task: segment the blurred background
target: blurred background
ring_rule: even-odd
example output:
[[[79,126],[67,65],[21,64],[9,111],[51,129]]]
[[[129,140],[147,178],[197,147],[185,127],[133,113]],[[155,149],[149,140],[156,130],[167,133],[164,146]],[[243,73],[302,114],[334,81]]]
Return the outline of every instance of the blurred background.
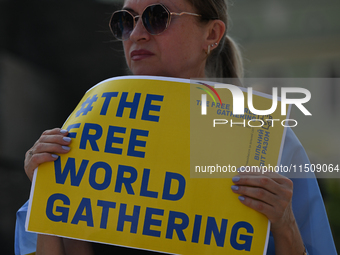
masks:
[[[124,75],[128,73],[124,59],[121,43],[114,41],[107,26],[112,12],[121,7],[123,1],[67,0],[30,0],[0,0],[0,195],[0,240],[1,254],[14,254],[15,213],[29,197],[30,183],[23,170],[24,153],[34,144],[44,130],[61,126],[87,90],[98,82],[111,77]],[[245,77],[302,78],[340,78],[340,0],[313,1],[301,0],[297,1],[289,0],[234,0],[229,2],[230,17],[229,34],[239,43],[244,57]],[[311,109],[321,118],[306,119],[294,130],[314,163],[340,163],[340,135],[337,127],[340,123],[340,86],[339,79],[332,79],[326,87],[314,86],[312,92],[317,104]],[[340,246],[340,179],[329,179],[319,178],[319,182],[338,251]],[[271,86],[262,89],[271,92]],[[293,116],[302,117],[293,112]]]

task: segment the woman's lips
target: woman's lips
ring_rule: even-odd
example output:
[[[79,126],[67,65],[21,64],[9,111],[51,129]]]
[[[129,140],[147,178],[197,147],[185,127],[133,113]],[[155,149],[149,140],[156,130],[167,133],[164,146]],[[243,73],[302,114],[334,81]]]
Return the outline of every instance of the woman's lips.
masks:
[[[147,58],[154,55],[152,52],[145,50],[141,49],[143,50],[135,50],[130,53],[131,60],[137,61],[140,60]]]

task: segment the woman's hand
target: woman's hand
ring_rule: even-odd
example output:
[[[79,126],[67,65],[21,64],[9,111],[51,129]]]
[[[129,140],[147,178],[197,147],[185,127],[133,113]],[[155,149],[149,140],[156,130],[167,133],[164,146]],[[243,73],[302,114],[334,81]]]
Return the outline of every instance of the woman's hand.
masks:
[[[271,229],[272,231],[285,225],[291,221],[292,211],[291,203],[293,192],[293,184],[291,180],[274,172],[260,173],[249,173],[241,172],[233,178],[234,185],[232,187],[233,192],[241,195],[239,198],[243,204],[267,216],[271,223]]]
[[[274,237],[276,254],[303,254],[304,248],[302,240],[292,209],[293,183],[291,180],[275,172],[259,173],[251,173],[241,172],[233,178],[234,185],[231,187],[234,193],[239,194],[239,200],[245,205],[267,216],[271,223],[271,231]]]
[[[24,165],[26,174],[27,174],[28,178],[32,181],[34,170],[41,164],[47,162],[54,161],[58,158],[58,154],[63,154],[67,153],[70,149],[69,145],[71,142],[71,138],[67,137],[68,133],[68,130],[63,130],[59,128],[54,128],[56,129],[48,130],[44,131],[40,137],[33,146],[33,147],[26,152]]]

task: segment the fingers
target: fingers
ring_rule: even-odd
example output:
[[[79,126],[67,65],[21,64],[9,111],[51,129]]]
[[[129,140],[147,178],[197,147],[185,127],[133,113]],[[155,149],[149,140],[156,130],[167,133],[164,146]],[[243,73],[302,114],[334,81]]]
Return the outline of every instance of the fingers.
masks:
[[[260,187],[242,186],[233,185],[232,187],[231,187],[234,192],[250,198],[253,198],[257,200],[262,201],[267,204],[271,206],[275,203],[276,195],[265,189]]]
[[[234,185],[231,188],[233,192],[240,195],[239,198],[243,204],[267,216],[271,222],[275,222],[281,219],[290,205],[293,192],[293,186],[292,181],[287,178],[280,176],[276,173],[268,173],[264,174],[258,173],[253,173],[251,174],[239,174],[233,178]]]
[[[25,159],[25,173],[32,182],[34,171],[39,165],[46,162],[50,162],[55,160],[59,157],[57,155],[53,155],[46,153],[42,154],[36,154],[31,157],[31,159]]]
[[[244,172],[240,171],[238,172],[238,176],[247,176],[255,178],[258,178],[267,177],[280,184],[290,186],[288,187],[292,187],[293,183],[291,180],[284,176],[274,171],[264,172],[260,172],[252,171],[248,172],[242,171]]]
[[[68,152],[70,149],[68,145],[71,143],[71,138],[67,137],[54,136],[50,137],[47,137],[43,139],[37,143],[35,145],[30,151],[34,154],[44,153],[45,152],[62,154]]]
[[[244,196],[240,196],[239,199],[243,204],[265,215],[266,215],[269,220],[272,221],[274,215],[275,209],[273,206],[262,201],[258,200],[248,197]]]
[[[44,131],[43,133],[30,150],[27,151],[25,157],[25,171],[30,180],[32,180],[34,171],[40,164],[47,162],[55,161],[58,157],[57,153],[58,154],[64,154],[70,151],[70,147],[69,146],[71,142],[71,138],[67,137],[68,133],[68,130],[63,130],[59,128],[54,128],[56,129],[48,130]]]
[[[277,195],[278,193],[281,194],[283,190],[287,189],[291,189],[293,188],[293,184],[291,180],[287,178],[276,173],[272,172],[273,173],[267,173],[263,174],[259,173],[250,173],[248,174],[244,173],[240,173],[236,176],[233,178],[233,182],[237,185],[251,186],[264,188],[265,189],[270,192]]]
[[[270,178],[277,182],[282,184],[285,183],[287,178],[280,174],[274,171],[269,171],[263,172],[261,171],[259,172],[255,170],[250,170],[251,167],[250,167],[245,168],[249,171],[242,170],[240,169],[238,169],[238,175],[243,176],[249,176],[258,177],[265,176]]]

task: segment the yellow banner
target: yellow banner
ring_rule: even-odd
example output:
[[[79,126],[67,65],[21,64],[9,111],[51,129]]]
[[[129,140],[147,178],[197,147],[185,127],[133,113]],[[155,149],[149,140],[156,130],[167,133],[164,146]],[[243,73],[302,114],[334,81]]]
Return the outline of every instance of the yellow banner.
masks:
[[[230,170],[231,175],[225,176],[228,165],[238,167],[254,164],[261,165],[261,156],[265,157],[265,163],[276,165],[279,159],[282,138],[284,131],[282,127],[274,130],[267,122],[261,128],[245,127],[240,124],[233,127],[226,125],[213,125],[214,119],[225,119],[228,110],[232,106],[231,95],[220,96],[223,103],[217,107],[218,100],[213,104],[212,98],[207,104],[207,116],[201,116],[202,104],[201,95],[206,93],[196,87],[210,88],[198,82],[187,80],[150,77],[119,77],[104,81],[89,90],[62,127],[69,131],[72,138],[71,151],[54,162],[41,165],[33,179],[27,226],[28,231],[50,234],[78,239],[176,254],[265,254],[269,230],[269,222],[265,216],[241,204],[237,195],[231,191],[231,178],[238,173]],[[233,115],[232,118],[240,120],[247,118]],[[269,138],[272,142],[268,150]],[[257,147],[261,138],[261,148]],[[210,167],[209,173],[204,166]]]

